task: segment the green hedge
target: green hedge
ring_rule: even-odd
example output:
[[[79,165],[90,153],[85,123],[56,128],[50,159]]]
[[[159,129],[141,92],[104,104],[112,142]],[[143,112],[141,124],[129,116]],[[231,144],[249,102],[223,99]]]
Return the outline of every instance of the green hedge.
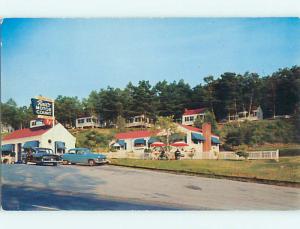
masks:
[[[280,157],[293,156],[300,156],[300,148],[296,148],[298,149],[280,149],[279,151],[279,155]]]
[[[227,146],[232,147],[242,145],[254,146],[255,145],[261,145],[267,143],[285,143],[283,144],[292,143],[297,143],[299,138],[297,130],[292,119],[290,120],[267,120],[255,121],[251,122],[247,121],[239,123],[231,123],[225,124],[222,130],[221,135],[223,141]]]

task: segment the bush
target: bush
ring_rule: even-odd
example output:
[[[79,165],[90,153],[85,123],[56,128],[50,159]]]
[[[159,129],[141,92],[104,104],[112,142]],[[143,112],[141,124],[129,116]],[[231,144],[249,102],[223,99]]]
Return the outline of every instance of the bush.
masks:
[[[300,148],[298,149],[280,149],[279,151],[279,155],[280,157],[293,156],[300,156]]]
[[[151,153],[151,149],[146,149],[148,148],[144,149],[144,153]]]
[[[117,152],[117,149],[113,147],[111,147],[109,151],[112,152]]]
[[[247,121],[239,123],[231,123],[225,124],[221,134],[223,139],[225,139],[225,144],[230,147],[238,146],[244,144],[249,146],[260,145],[267,143],[292,143],[296,142],[296,137],[297,133],[296,129],[291,120],[263,120],[259,121],[251,122]]]
[[[235,153],[237,154],[235,155],[238,155],[240,157],[244,157],[246,160],[249,156],[249,153],[248,153],[244,151],[239,151]]]
[[[92,131],[88,131],[80,133],[80,136],[75,136],[77,137],[77,141],[76,146],[79,147],[100,148],[98,147],[103,148],[108,147],[109,142],[110,142],[113,137],[111,134],[105,134],[96,132],[98,131],[93,130]]]

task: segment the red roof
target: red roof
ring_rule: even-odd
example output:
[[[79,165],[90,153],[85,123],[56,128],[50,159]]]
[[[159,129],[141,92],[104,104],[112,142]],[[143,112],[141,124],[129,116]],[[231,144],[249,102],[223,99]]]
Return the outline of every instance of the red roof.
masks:
[[[196,109],[190,109],[192,110],[185,109],[183,116],[184,115],[192,115],[197,114],[204,113],[207,108],[200,108]]]
[[[128,132],[118,133],[115,135],[116,139],[126,139],[139,138],[150,137],[156,134],[158,132],[154,131],[145,130],[141,130],[139,131],[132,131]]]
[[[191,126],[180,124],[181,126],[191,131],[198,132],[202,133],[202,129],[192,126]],[[212,136],[215,137],[219,138],[220,137],[212,133]]]
[[[35,136],[39,136],[45,133],[50,129],[31,129],[27,128],[25,129],[17,130],[8,135],[3,138],[3,140],[7,140],[23,138]]]
[[[200,132],[202,132],[202,130],[196,127],[186,125],[180,124],[181,126],[191,131]]]

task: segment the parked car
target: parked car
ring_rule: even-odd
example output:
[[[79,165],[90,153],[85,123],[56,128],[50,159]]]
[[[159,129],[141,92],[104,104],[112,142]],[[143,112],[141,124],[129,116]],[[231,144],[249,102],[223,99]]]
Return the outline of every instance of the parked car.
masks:
[[[88,148],[73,148],[63,155],[62,156],[63,164],[66,165],[71,163],[72,164],[87,164],[91,166],[93,166],[97,164],[103,164],[108,163],[108,162],[105,155],[101,154],[94,153]]]
[[[28,162],[33,163],[34,163],[37,165],[50,165],[57,166],[57,165],[61,160],[60,156],[53,153],[53,150],[48,148],[41,148],[37,147],[31,149],[24,155],[24,154],[22,154],[23,158],[22,159],[23,162],[27,164]],[[24,156],[25,156],[25,160],[24,157]]]

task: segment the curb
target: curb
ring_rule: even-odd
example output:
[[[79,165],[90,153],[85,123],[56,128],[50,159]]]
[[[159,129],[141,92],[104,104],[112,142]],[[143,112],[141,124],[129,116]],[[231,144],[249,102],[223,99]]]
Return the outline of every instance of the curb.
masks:
[[[264,179],[253,177],[254,178],[245,177],[229,176],[223,175],[211,174],[192,172],[179,170],[175,171],[176,170],[160,169],[152,168],[140,166],[130,166],[111,163],[108,165],[111,165],[121,167],[134,168],[138,169],[149,170],[158,172],[162,172],[174,174],[179,175],[185,175],[202,177],[220,179],[224,179],[243,182],[255,183],[271,185],[281,186],[297,188],[300,188],[300,183],[298,182],[285,181],[273,180]]]

